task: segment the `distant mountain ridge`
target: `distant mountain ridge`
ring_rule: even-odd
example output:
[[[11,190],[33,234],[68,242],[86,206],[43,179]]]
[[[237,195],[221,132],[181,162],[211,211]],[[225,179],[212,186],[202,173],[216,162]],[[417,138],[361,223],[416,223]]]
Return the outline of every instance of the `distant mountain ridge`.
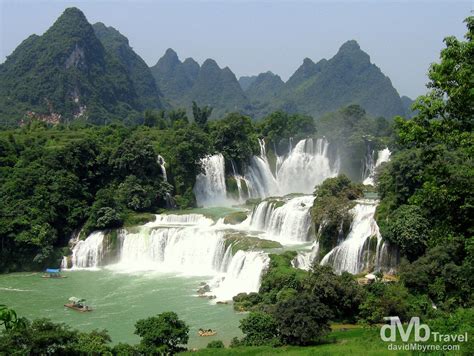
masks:
[[[245,92],[254,106],[265,103],[273,103],[270,109],[283,108],[299,111],[317,117],[345,106],[355,104],[362,106],[368,113],[374,116],[383,116],[390,118],[396,115],[405,115],[407,111],[407,99],[402,100],[390,81],[377,66],[371,63],[369,55],[362,50],[356,41],[352,40],[343,44],[336,55],[329,60],[323,59],[316,63],[306,57],[302,64],[289,79],[286,83],[280,83],[276,81],[274,85],[262,85],[258,83],[259,75],[251,84],[247,86]]]
[[[228,112],[249,110],[250,104],[238,82],[233,72],[227,67],[221,69],[213,59],[206,59],[201,67],[193,58],[188,58],[181,63],[176,52],[169,48],[165,53],[151,69],[156,81],[161,89],[164,95],[170,102],[174,106],[179,106],[190,109],[192,101],[196,101],[200,105],[209,105],[214,108],[213,117],[220,117]]]
[[[391,82],[360,48],[357,42],[352,40],[343,44],[335,56],[328,60],[323,59],[316,63],[307,58],[286,82],[270,71],[254,76],[242,77],[238,80],[228,67],[221,68],[213,59],[208,59],[201,65],[191,58],[181,61],[174,50],[168,49],[153,67],[149,67],[130,45],[128,39],[117,30],[102,23],[90,24],[78,8],[68,8],[42,36],[32,35],[22,42],[0,67],[0,125],[15,125],[27,118],[37,118],[51,123],[64,122],[80,119],[99,124],[114,121],[139,122],[144,110],[183,107],[190,111],[192,100],[201,105],[209,105],[214,108],[212,118],[220,118],[227,113],[235,111],[250,115],[258,119],[275,110],[304,113],[317,117],[351,104],[360,104],[370,115],[390,118],[395,115],[407,115],[412,100],[406,97],[400,97]]]

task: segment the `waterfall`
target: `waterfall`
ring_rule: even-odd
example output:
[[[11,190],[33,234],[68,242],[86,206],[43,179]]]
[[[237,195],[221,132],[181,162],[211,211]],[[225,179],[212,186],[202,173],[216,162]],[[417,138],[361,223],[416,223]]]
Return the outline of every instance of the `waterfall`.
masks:
[[[365,178],[362,184],[369,185],[374,185],[374,179],[376,170],[381,164],[390,160],[391,153],[389,149],[385,147],[385,149],[378,151],[377,159],[374,165],[374,152],[372,151],[370,155],[366,158],[365,169],[366,173],[364,173]]]
[[[279,189],[282,195],[296,192],[308,194],[313,193],[315,185],[322,183],[327,178],[336,176],[338,172],[332,168],[328,156],[328,141],[325,139],[306,139],[298,142],[291,151],[286,159],[284,159],[276,174]]]
[[[379,240],[377,245],[376,260],[376,264],[375,269],[378,271],[382,271],[386,273],[392,273],[390,274],[396,273],[397,267],[399,263],[400,256],[398,247],[387,242],[389,241]]]
[[[319,252],[319,244],[316,240],[311,247],[311,251],[299,251],[297,255],[292,262],[293,267],[305,270],[310,270],[314,261],[317,257]]]
[[[259,139],[260,155],[252,157],[246,173],[245,178],[248,183],[249,196],[253,198],[262,197],[266,197],[272,195],[277,195],[279,190],[277,181],[272,172],[266,153],[265,142],[263,139]]]
[[[265,143],[264,139],[259,139],[260,155],[251,157],[250,162],[243,175],[238,174],[235,164],[231,161],[233,176],[237,185],[239,202],[244,202],[246,198],[263,198],[271,196],[279,196],[294,193],[311,194],[317,184],[321,183],[327,178],[336,176],[339,171],[339,161],[331,162],[328,153],[329,142],[324,138],[315,140],[313,138],[301,140],[293,147],[293,142],[290,138],[290,148],[288,154],[281,156],[276,155],[275,170],[272,170],[267,156]],[[194,187],[194,192],[199,206],[210,206],[227,205],[233,201],[227,197],[225,177],[225,160],[221,153],[201,159],[201,164],[204,171],[196,177],[196,183]],[[244,194],[242,184],[246,185],[247,190]]]
[[[173,227],[150,229],[144,228],[135,233],[128,232],[122,236],[120,256],[119,262],[114,268],[128,271],[147,270],[154,270],[162,272],[176,272],[188,275],[212,275],[221,271],[225,252],[225,242],[223,238],[223,232],[205,229],[197,226],[189,227]]]
[[[121,272],[154,271],[164,273],[176,273],[184,275],[203,276],[213,277],[210,283],[213,289],[208,294],[217,296],[217,300],[228,300],[240,292],[256,292],[259,288],[261,276],[269,261],[267,254],[259,251],[238,251],[232,257],[232,246],[226,246],[225,235],[229,227],[218,223],[200,214],[173,214],[165,215],[156,215],[155,220],[144,225],[125,230],[120,230],[113,250],[108,246],[108,242],[103,231],[94,232],[84,240],[77,243],[74,247],[71,259],[72,269],[105,266],[110,269]]]
[[[359,273],[368,268],[375,258],[375,245],[371,246],[371,239],[375,237],[377,245],[381,239],[378,226],[374,218],[374,215],[377,203],[373,201],[366,200],[364,201],[359,201],[355,207],[351,211],[353,215],[353,219],[350,231],[344,241],[330,251],[321,261],[323,265],[327,264],[331,265],[336,273],[340,273],[346,271],[355,274]],[[373,246],[374,255],[371,260],[371,252]]]
[[[73,268],[95,268],[101,265],[104,249],[104,232],[100,231],[93,233],[88,237],[84,240],[79,240],[75,245],[72,252],[71,261]]]
[[[164,159],[161,155],[158,155],[157,158],[157,162],[160,166],[162,173],[163,178],[166,182],[168,181],[166,168],[165,165],[166,163]]]
[[[159,215],[155,215],[155,220],[144,225],[148,227],[153,227],[167,225],[191,225],[210,226],[214,224],[214,222],[212,219],[208,218],[201,214],[161,214]]]
[[[216,301],[223,301],[232,300],[232,297],[240,293],[245,293],[258,292],[260,285],[262,275],[264,271],[268,266],[269,262],[269,258],[267,254],[257,251],[238,251],[233,257],[227,269],[227,273],[223,276],[216,277],[211,283],[211,294],[216,297]]]
[[[201,159],[201,163],[204,173],[200,173],[196,178],[196,182],[193,190],[197,201],[198,206],[205,207],[210,206],[227,205],[228,203],[225,180],[225,166],[223,154],[215,154],[217,155],[208,156]]]
[[[248,180],[244,177],[239,174],[235,165],[235,163],[232,159],[231,164],[233,175],[233,177],[236,183],[238,191],[238,202],[240,203],[244,203],[249,196],[247,192],[244,192],[242,185],[242,183],[244,183],[248,191],[249,184]]]
[[[281,243],[291,244],[307,242],[310,238],[309,234],[311,227],[311,221],[310,210],[314,201],[314,196],[301,196],[283,200],[268,199],[261,202],[254,208],[250,216],[242,224],[248,225],[250,230],[264,231],[263,238],[278,241]]]
[[[311,194],[317,184],[319,184],[327,178],[337,176],[339,169],[338,162],[331,163],[328,154],[329,142],[324,138],[315,140],[313,138],[301,140],[294,146],[290,139],[290,149],[287,155],[281,156],[276,156],[275,176],[273,173],[266,155],[265,144],[263,140],[259,140],[261,151],[260,156],[253,156],[245,176],[250,183],[249,188],[251,197],[264,197],[297,193]]]

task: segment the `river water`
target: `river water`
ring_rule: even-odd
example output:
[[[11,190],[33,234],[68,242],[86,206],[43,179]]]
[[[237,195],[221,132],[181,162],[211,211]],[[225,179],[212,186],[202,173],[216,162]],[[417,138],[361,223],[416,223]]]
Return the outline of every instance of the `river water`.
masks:
[[[208,299],[197,297],[196,293],[199,283],[207,279],[202,277],[182,277],[168,274],[150,273],[128,274],[102,269],[95,271],[67,271],[62,274],[68,278],[56,279],[41,278],[41,273],[19,273],[0,275],[0,303],[12,308],[21,316],[31,319],[47,317],[56,322],[63,322],[74,328],[83,331],[98,329],[108,329],[113,343],[124,342],[135,344],[140,340],[134,333],[134,325],[137,320],[155,315],[167,311],[175,311],[190,327],[188,347],[204,348],[211,340],[221,340],[228,344],[234,336],[240,336],[239,321],[245,314],[234,312],[232,305],[211,304]],[[94,311],[86,313],[81,313],[62,306],[70,296],[85,298]],[[196,334],[199,328],[209,328],[217,330],[218,334],[212,337],[200,337]]]

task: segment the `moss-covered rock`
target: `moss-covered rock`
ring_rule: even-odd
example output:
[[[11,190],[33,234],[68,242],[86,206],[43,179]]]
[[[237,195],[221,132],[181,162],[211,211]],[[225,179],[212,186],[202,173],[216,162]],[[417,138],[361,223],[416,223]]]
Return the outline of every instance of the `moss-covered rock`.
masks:
[[[126,227],[137,226],[146,224],[146,223],[154,221],[156,218],[154,214],[148,213],[139,213],[131,212],[124,216],[124,222],[123,226]]]
[[[232,246],[232,254],[234,254],[240,250],[244,251],[253,250],[257,250],[277,248],[281,248],[282,246],[279,242],[268,240],[258,238],[254,236],[249,236],[244,233],[236,231],[228,231],[224,237],[226,246],[227,249],[229,245]]]
[[[238,224],[244,221],[247,217],[247,213],[242,211],[236,211],[238,212],[234,212],[228,215],[224,218],[224,223],[233,225]]]
[[[261,202],[263,200],[260,198],[249,198],[251,199],[247,199],[245,204],[248,206],[255,206]]]
[[[316,188],[316,197],[311,212],[312,218],[319,243],[319,257],[321,258],[337,245],[338,241],[348,234],[353,218],[350,210],[354,207],[356,199],[363,196],[363,192],[362,185],[353,183],[344,174],[337,177],[326,179],[321,185]]]
[[[238,199],[239,197],[239,192],[237,182],[235,178],[233,177],[226,177],[225,181],[226,185],[227,195],[228,197],[234,199]]]

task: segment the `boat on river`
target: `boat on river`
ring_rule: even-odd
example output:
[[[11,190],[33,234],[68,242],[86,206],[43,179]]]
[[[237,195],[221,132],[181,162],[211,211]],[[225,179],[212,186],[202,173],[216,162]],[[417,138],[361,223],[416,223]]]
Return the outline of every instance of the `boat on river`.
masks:
[[[42,276],[42,278],[54,278],[52,279],[59,278],[68,278],[65,276],[61,275],[60,270],[61,269],[57,269],[47,268]]]
[[[205,330],[201,328],[200,328],[198,332],[198,335],[204,337],[217,335],[217,331],[210,329]]]
[[[72,297],[68,300],[69,302],[65,304],[64,305],[64,306],[77,311],[84,312],[92,311],[92,308],[91,308],[85,304],[85,299],[81,298]]]

